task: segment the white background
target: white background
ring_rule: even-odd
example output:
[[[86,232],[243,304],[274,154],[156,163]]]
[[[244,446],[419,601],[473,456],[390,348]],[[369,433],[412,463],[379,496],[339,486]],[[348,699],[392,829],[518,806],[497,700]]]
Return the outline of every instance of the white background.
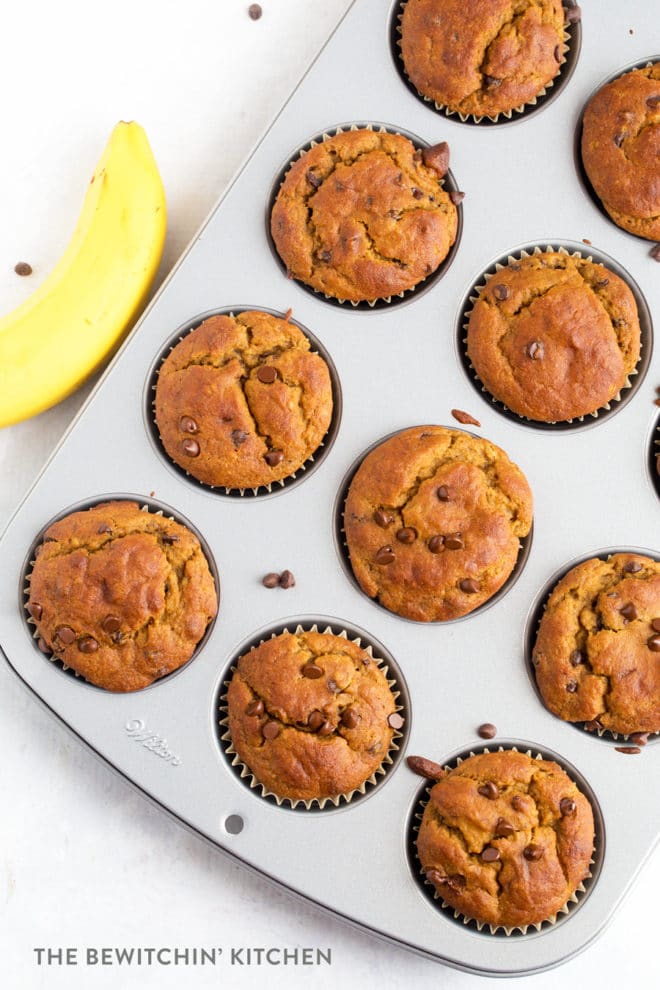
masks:
[[[240,988],[265,980],[269,988],[400,987],[485,987],[486,980],[451,970],[368,937],[273,888],[229,862],[153,808],[93,758],[29,698],[3,664],[0,668],[0,906],[0,974],[7,988]],[[116,120],[136,119],[145,127],[158,161],[168,195],[169,229],[161,275],[165,275],[344,11],[350,0],[263,0],[264,18],[250,21],[245,0],[116,0],[102,5],[83,0],[35,0],[4,5],[0,51],[3,133],[0,176],[0,311],[6,312],[28,295],[56,262],[74,226],[89,177]],[[606,988],[658,982],[656,891],[660,884],[660,856],[656,853],[602,939],[562,970],[501,984],[540,990],[562,983]],[[33,946],[318,946],[332,948],[333,967],[305,968],[73,969],[37,968]],[[0,530],[89,391],[86,387],[60,406],[28,422],[0,431]],[[12,270],[20,259],[34,266],[33,277],[21,280]],[[319,848],[319,870],[332,870]]]

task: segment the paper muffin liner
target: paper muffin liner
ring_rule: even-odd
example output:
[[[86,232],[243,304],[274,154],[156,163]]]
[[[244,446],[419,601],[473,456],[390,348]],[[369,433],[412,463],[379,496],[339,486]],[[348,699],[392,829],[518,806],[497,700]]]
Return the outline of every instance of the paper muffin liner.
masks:
[[[480,605],[463,615],[453,619],[424,621],[403,616],[389,609],[376,598],[370,597],[361,587],[353,571],[344,524],[346,502],[352,481],[367,456],[382,444],[410,428],[404,427],[380,438],[358,455],[343,478],[336,497],[333,511],[334,517],[334,533],[336,550],[344,572],[351,583],[365,599],[377,608],[400,621],[425,626],[446,626],[465,621],[481,613],[495,604],[511,590],[522,573],[530,553],[534,532],[533,520],[529,533],[518,540],[518,554],[515,565],[503,584],[494,594]],[[462,433],[480,440],[488,439],[454,425],[433,424],[452,431]],[[431,424],[419,424],[420,430]]]
[[[595,724],[597,720],[573,721],[564,720],[550,711],[546,705],[537,682],[535,668],[533,662],[533,650],[537,639],[541,621],[551,594],[557,585],[573,568],[586,561],[597,558],[606,561],[616,554],[627,553],[645,556],[660,563],[660,554],[644,548],[618,547],[599,550],[584,555],[570,562],[555,573],[544,588],[533,607],[526,634],[526,666],[535,692],[544,708],[565,724],[607,742],[629,742],[634,745],[632,737],[636,733],[623,733]],[[648,741],[641,748],[660,739],[660,731],[644,733],[648,736]]]
[[[627,404],[643,381],[651,357],[652,325],[648,307],[640,289],[630,275],[616,262],[603,253],[590,247],[588,251],[578,249],[570,250],[564,245],[572,243],[567,241],[556,245],[548,244],[544,246],[533,244],[515,250],[490,266],[472,287],[460,311],[458,323],[458,342],[460,359],[472,385],[476,388],[482,398],[488,399],[496,410],[509,418],[526,426],[541,430],[569,431],[593,425],[600,418],[617,411],[619,403]],[[640,327],[640,354],[636,365],[627,376],[621,389],[605,404],[592,412],[565,420],[548,421],[533,419],[517,413],[490,392],[480,379],[468,355],[467,338],[470,317],[482,291],[486,288],[489,281],[501,271],[525,258],[544,254],[550,252],[557,253],[592,263],[603,265],[621,278],[632,292],[636,304]]]
[[[514,108],[492,115],[464,114],[436,101],[420,92],[407,74],[401,50],[402,18],[408,0],[402,0],[395,5],[391,20],[390,35],[390,44],[395,67],[409,90],[428,108],[458,122],[481,126],[503,124],[528,116],[546,106],[557,96],[568,82],[575,68],[581,45],[581,23],[564,24],[561,48],[561,59],[558,73],[530,100]],[[565,1],[564,7],[576,6]]]
[[[400,673],[390,669],[395,665],[392,658],[383,659],[374,652],[374,645],[364,633],[357,635],[347,629],[315,623],[290,623],[274,629],[270,634],[254,640],[248,648],[241,650],[241,656],[267,641],[285,633],[319,632],[334,635],[347,640],[362,648],[385,675],[395,701],[395,711],[405,719],[403,731],[394,729],[389,749],[381,764],[359,787],[347,792],[332,796],[307,800],[281,797],[261,783],[251,770],[240,758],[233,746],[229,728],[229,714],[227,702],[227,694],[231,680],[237,670],[237,657],[222,680],[216,709],[221,715],[218,724],[220,745],[223,753],[232,769],[249,788],[275,805],[303,812],[331,810],[348,804],[370,793],[394,766],[408,731],[409,707],[404,696],[403,684]]]
[[[447,254],[437,268],[415,285],[396,294],[369,300],[358,301],[343,299],[321,291],[294,277],[293,281],[303,290],[320,299],[349,311],[348,306],[354,311],[365,312],[382,309],[418,298],[447,272],[453,261],[462,236],[463,218],[462,203],[455,204],[457,215],[456,237]],[[311,149],[340,134],[360,130],[368,130],[378,133],[386,133],[407,138],[417,150],[429,147],[428,143],[406,130],[371,121],[344,123],[323,131],[298,148],[277,175],[270,194],[266,218],[267,238],[274,256],[280,268],[286,273],[286,267],[276,247],[270,231],[270,221],[273,208],[281,187],[293,165]],[[443,189],[449,193],[460,191],[452,172],[450,168],[439,181]]]
[[[420,793],[414,809],[409,828],[409,854],[415,878],[427,898],[455,921],[471,927],[481,934],[501,937],[524,936],[550,930],[560,921],[574,912],[592,888],[599,872],[603,841],[599,806],[591,789],[584,780],[575,781],[575,771],[565,766],[564,761],[553,753],[544,754],[530,749],[522,749],[515,745],[500,745],[495,748],[489,747],[479,747],[471,749],[443,766],[444,771],[453,770],[468,758],[478,754],[509,751],[522,752],[536,760],[551,760],[559,765],[579,788],[591,805],[594,815],[595,837],[589,871],[566,902],[553,914],[539,922],[517,926],[493,925],[462,913],[446,901],[427,877],[417,852],[417,837],[425,809],[429,801],[433,784],[427,784]]]
[[[145,394],[147,426],[156,450],[166,463],[176,474],[203,491],[223,497],[240,498],[249,497],[264,498],[290,488],[308,478],[322,462],[332,447],[338,432],[342,410],[342,394],[337,369],[328,351],[312,333],[289,314],[289,321],[301,331],[311,344],[310,353],[317,355],[323,359],[329,371],[333,398],[333,410],[328,430],[315,450],[294,472],[282,479],[254,487],[234,488],[214,486],[200,480],[171,458],[164,446],[157,423],[155,411],[156,388],[161,367],[169,355],[185,337],[196,329],[206,320],[214,316],[223,315],[233,317],[247,311],[260,311],[284,320],[287,315],[261,306],[241,306],[209,311],[197,316],[178,329],[159,353],[149,372]]]
[[[46,652],[38,644],[42,637],[38,630],[36,621],[30,613],[28,607],[32,574],[36,559],[36,549],[43,544],[45,532],[56,522],[76,512],[88,510],[100,504],[115,501],[125,501],[138,502],[140,511],[163,517],[187,528],[198,540],[213,579],[219,607],[221,596],[221,589],[218,571],[214,558],[206,541],[194,525],[179,515],[173,515],[170,508],[154,500],[145,501],[143,497],[127,494],[109,494],[71,506],[50,519],[42,528],[33,543],[23,568],[21,584],[21,608],[30,637],[41,656],[55,665],[58,669],[79,680],[90,688],[108,693],[106,689],[87,680],[78,671],[66,664],[53,651]],[[178,667],[137,691],[143,691],[164,682],[185,668],[198,655],[208,639],[215,624],[217,613],[206,628],[189,659]]]

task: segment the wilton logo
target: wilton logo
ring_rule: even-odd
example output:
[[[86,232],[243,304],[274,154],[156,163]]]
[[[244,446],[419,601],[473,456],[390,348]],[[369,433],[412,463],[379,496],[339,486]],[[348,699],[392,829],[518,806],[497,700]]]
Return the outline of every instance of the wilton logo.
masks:
[[[174,767],[181,765],[183,761],[168,748],[166,739],[156,734],[149,732],[143,719],[134,719],[127,722],[125,726],[125,730],[128,736],[135,742],[141,745]]]

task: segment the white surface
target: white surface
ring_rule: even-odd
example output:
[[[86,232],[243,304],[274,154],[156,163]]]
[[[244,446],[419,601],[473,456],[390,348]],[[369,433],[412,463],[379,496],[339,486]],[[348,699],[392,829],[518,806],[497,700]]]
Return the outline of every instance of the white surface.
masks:
[[[367,937],[272,888],[226,860],[164,817],[90,756],[24,693],[4,667],[0,668],[0,744],[2,759],[0,970],[10,988],[242,987],[264,977],[272,987],[325,987],[475,986],[486,981],[441,967]],[[104,9],[69,0],[55,5],[35,0],[5,13],[0,77],[5,98],[3,155],[0,161],[0,308],[5,312],[30,293],[56,261],[75,223],[87,179],[116,119],[136,118],[145,126],[164,177],[169,202],[169,230],[163,272],[168,270],[344,10],[349,0],[263,0],[264,17],[253,23],[242,0],[190,0],[185,6],[168,0],[116,1]],[[139,946],[315,946],[332,948],[332,967],[190,968],[38,968],[32,951],[34,946]],[[607,932],[596,945],[558,971],[513,982],[516,987],[546,988],[562,981],[612,987],[657,978],[659,966],[653,942],[655,889],[660,882],[660,857],[656,854]],[[38,418],[0,432],[0,529],[6,521],[85,396],[82,392]],[[11,271],[18,260],[30,261],[36,273],[22,280]],[[319,848],[319,869],[332,869]]]

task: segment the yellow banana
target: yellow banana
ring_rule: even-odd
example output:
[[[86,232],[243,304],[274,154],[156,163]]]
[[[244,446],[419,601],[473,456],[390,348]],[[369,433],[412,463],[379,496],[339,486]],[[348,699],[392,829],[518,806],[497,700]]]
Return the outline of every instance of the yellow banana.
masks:
[[[166,230],[166,207],[163,185],[144,131],[136,122],[117,123],[91,180],[75,232],[56,268],[30,297],[0,321],[0,427],[23,420],[54,405],[75,390],[115,349],[144,306],[161,258]]]

